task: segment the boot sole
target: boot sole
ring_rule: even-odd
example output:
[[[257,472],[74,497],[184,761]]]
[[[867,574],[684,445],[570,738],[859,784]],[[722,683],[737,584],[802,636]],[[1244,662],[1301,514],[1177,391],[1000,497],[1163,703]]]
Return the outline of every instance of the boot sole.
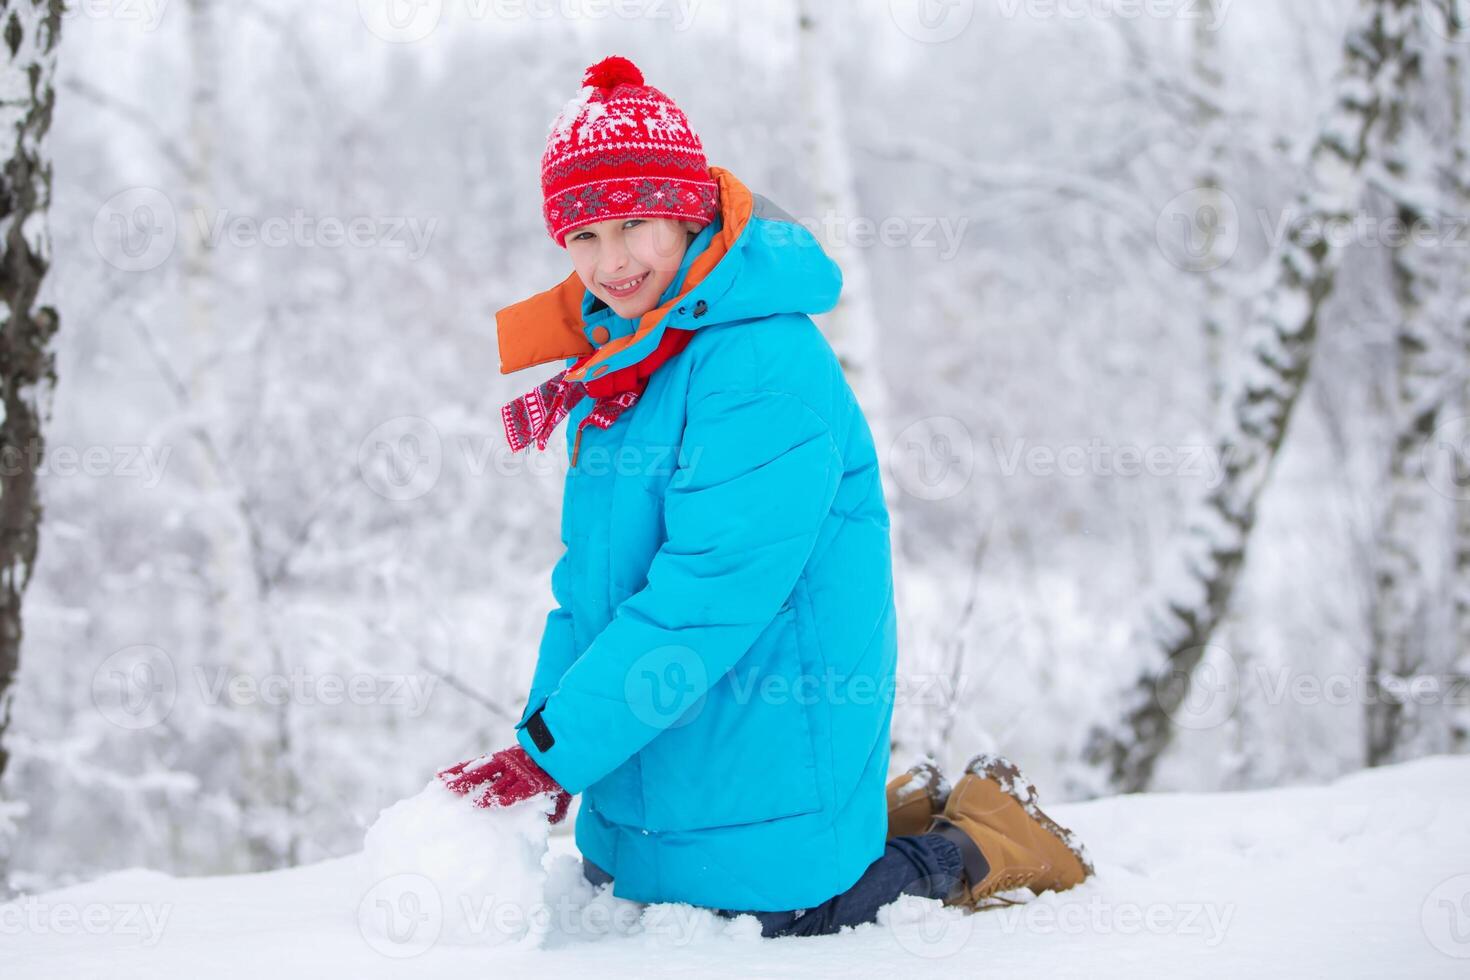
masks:
[[[937,766],[928,762],[922,762],[910,767],[907,771],[915,776],[915,780],[929,798],[932,813],[941,813],[947,803],[951,787]]]
[[[951,789],[941,770],[934,764],[926,761],[911,766],[904,774],[911,777],[909,782],[899,789],[896,805],[905,806],[916,797],[922,795],[926,800],[928,819],[944,811]],[[895,808],[890,806],[890,821]],[[894,835],[889,833],[889,840]]]
[[[1055,822],[1036,804],[1036,786],[1024,777],[1018,766],[1003,756],[982,753],[972,758],[966,767],[966,772],[992,780],[1007,795],[1017,802],[1029,816],[1060,841],[1078,860],[1084,870],[1084,880],[1094,874],[1094,868],[1087,855],[1085,847],[1071,830]]]

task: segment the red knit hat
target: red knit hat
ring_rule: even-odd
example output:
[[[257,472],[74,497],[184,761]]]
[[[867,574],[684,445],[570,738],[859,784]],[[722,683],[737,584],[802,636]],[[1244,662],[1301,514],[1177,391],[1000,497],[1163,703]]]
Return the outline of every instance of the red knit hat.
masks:
[[[710,174],[701,142],[680,109],[658,89],[645,85],[641,71],[628,59],[613,55],[587,68],[579,95],[567,102],[550,127],[541,173],[545,221],[552,239],[565,249],[564,234],[581,225],[624,216],[662,217],[692,220],[707,226],[717,213],[717,184]]]

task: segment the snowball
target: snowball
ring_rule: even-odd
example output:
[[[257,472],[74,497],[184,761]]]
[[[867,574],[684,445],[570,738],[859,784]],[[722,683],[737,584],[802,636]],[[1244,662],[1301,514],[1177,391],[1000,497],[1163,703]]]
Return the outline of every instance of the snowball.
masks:
[[[552,800],[548,795],[508,808],[476,808],[467,798],[446,790],[436,777],[419,794],[385,809],[364,837],[364,865],[369,879],[358,911],[359,925],[369,942],[388,955],[412,956],[436,944],[539,946],[548,930],[549,916],[545,901],[546,872],[544,868]]]

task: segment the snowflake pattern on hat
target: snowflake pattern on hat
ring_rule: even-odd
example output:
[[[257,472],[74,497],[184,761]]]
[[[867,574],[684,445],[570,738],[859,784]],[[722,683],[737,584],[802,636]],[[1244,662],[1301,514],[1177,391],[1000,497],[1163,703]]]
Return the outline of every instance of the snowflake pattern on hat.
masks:
[[[641,71],[629,60],[614,56],[588,67],[579,93],[566,103],[552,122],[542,160],[543,215],[551,238],[565,248],[564,234],[578,226],[618,217],[665,217],[692,220],[704,226],[714,219],[718,204],[718,188],[708,168],[701,141],[678,106],[656,88],[645,84]]]
[[[653,181],[646,180],[639,183],[638,190],[638,207],[652,209],[668,207],[678,203],[680,199],[680,193],[670,181],[664,181],[655,185]]]

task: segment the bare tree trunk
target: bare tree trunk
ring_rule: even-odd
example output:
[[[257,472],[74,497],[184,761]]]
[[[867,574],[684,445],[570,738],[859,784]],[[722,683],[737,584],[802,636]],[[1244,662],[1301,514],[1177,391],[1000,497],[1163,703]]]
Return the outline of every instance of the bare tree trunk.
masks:
[[[8,139],[0,181],[0,364],[0,544],[0,778],[9,761],[6,743],[23,634],[22,599],[36,561],[42,509],[35,474],[44,454],[42,422],[57,379],[52,342],[60,323],[55,309],[35,303],[51,257],[46,218],[51,192],[51,167],[45,145],[54,106],[54,77],[63,6],[61,0],[18,0],[0,7],[0,30],[5,56],[3,96],[0,100],[0,133]],[[0,840],[0,883],[3,879],[8,850]]]
[[[1254,306],[1246,338],[1250,345],[1216,448],[1226,463],[1224,480],[1203,499],[1189,523],[1175,573],[1165,578],[1168,590],[1150,617],[1141,639],[1152,655],[1126,693],[1119,720],[1091,731],[1085,754],[1115,788],[1134,792],[1148,786],[1156,762],[1173,737],[1171,717],[1189,694],[1188,680],[1225,613],[1245,556],[1259,500],[1307,375],[1315,342],[1318,316],[1332,289],[1342,250],[1327,236],[1313,236],[1309,220],[1294,220],[1278,253],[1274,283]],[[1349,33],[1333,106],[1315,142],[1308,163],[1306,184],[1290,206],[1294,218],[1347,222],[1363,191],[1362,167],[1371,133],[1383,108],[1381,92],[1399,90],[1406,36],[1416,25],[1420,8],[1410,0],[1366,0],[1362,19]]]

